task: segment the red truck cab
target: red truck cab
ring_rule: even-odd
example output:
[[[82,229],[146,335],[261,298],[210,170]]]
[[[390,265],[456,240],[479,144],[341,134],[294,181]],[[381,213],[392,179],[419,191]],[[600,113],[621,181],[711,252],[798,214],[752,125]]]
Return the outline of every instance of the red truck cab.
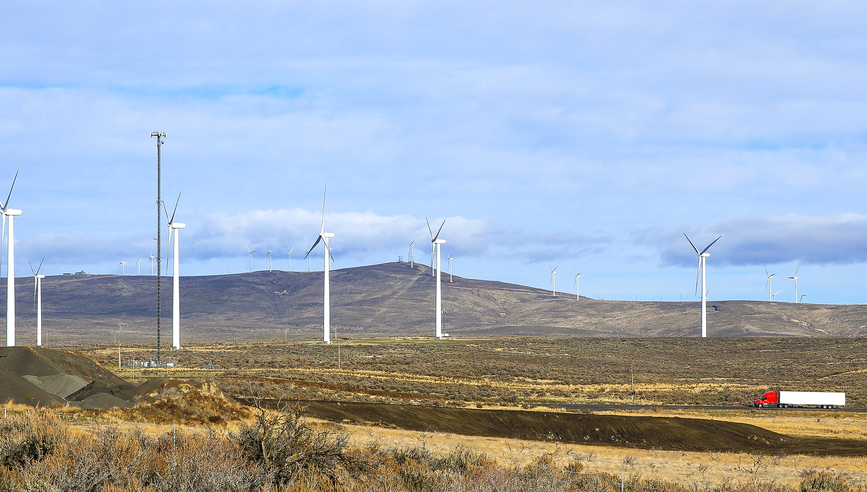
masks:
[[[765,407],[778,406],[779,402],[779,393],[775,391],[771,391],[766,393],[759,399],[755,401],[755,407]]]

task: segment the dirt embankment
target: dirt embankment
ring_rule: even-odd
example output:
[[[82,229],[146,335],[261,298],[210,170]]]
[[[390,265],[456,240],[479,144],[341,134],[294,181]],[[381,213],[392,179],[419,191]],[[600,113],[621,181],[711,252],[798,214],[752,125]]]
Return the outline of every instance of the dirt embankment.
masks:
[[[752,425],[741,423],[671,417],[619,416],[516,410],[493,410],[403,405],[316,401],[302,402],[307,416],[339,423],[382,426],[409,430],[568,443],[650,449],[707,452],[745,452],[761,454],[811,454],[841,456],[867,456],[867,442],[854,440],[791,437]]]

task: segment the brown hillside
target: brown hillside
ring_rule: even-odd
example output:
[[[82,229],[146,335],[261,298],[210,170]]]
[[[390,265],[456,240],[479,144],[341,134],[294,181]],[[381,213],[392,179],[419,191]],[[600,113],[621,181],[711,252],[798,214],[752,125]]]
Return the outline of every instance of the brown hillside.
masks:
[[[633,337],[696,336],[699,332],[699,302],[641,302],[596,300],[584,297],[579,301],[565,293],[552,298],[550,291],[512,284],[455,277],[453,284],[446,280],[443,285],[444,331],[453,335],[545,335]],[[281,338],[287,334],[318,335],[322,325],[322,272],[264,272],[181,278],[182,340],[216,340]],[[100,342],[113,341],[154,341],[156,333],[156,293],[155,276],[73,275],[45,278],[43,290],[44,335],[48,343]],[[331,277],[332,322],[336,335],[427,334],[433,333],[435,285],[427,267],[419,265],[411,269],[407,263],[390,263],[334,270]],[[713,337],[743,336],[858,337],[867,335],[867,308],[862,305],[828,305],[754,301],[722,301],[709,303],[708,334]],[[19,341],[35,340],[35,317],[32,302],[18,302]],[[163,298],[162,342],[168,347],[171,337],[171,279],[164,279]],[[19,283],[18,299],[29,299],[33,292],[29,284]]]

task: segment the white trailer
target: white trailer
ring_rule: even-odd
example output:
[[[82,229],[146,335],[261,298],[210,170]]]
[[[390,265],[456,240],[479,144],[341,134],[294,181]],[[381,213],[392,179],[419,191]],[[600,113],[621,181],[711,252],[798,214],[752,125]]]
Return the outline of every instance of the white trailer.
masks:
[[[763,397],[755,402],[756,407],[776,407],[783,408],[791,406],[813,406],[821,408],[828,408],[841,407],[845,406],[845,393],[839,392],[805,392],[783,391],[772,391],[764,394]]]

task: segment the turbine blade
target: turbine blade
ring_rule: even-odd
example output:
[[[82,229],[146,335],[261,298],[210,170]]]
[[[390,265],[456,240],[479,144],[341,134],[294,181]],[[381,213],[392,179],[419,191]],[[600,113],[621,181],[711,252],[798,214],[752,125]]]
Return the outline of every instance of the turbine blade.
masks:
[[[770,276],[770,275],[766,267],[764,267],[765,273],[766,271],[766,276]]]
[[[180,191],[179,194],[177,201],[176,199],[176,204],[173,211],[171,218],[168,222],[173,223],[174,219],[177,209],[181,195]]]
[[[306,253],[304,257],[305,260],[310,254],[313,250],[319,243],[322,239],[322,238],[320,235],[310,248]]]
[[[797,276],[800,266],[800,264],[797,268],[795,273],[794,276]]]
[[[14,188],[15,182],[17,181],[17,177],[20,170],[19,168],[17,171],[16,169],[16,174],[13,180],[13,182],[6,200],[3,204],[2,206],[3,210],[7,209],[9,205],[9,202],[11,198],[11,194]]]
[[[429,221],[427,217],[425,217],[428,229],[429,229],[429,233],[431,237],[431,242],[435,241],[434,240],[434,237]]]
[[[248,249],[248,253],[252,253],[252,252],[249,247],[250,246],[246,246],[245,244],[246,249]]]
[[[711,246],[721,238],[721,236],[719,236],[712,242],[703,250],[701,252],[702,254],[706,252]]]
[[[694,244],[688,237],[685,233],[683,233],[697,254],[701,254],[700,253],[697,248]]]
[[[321,225],[320,234],[324,232],[324,219],[325,209],[327,190],[327,181],[325,184],[325,190],[323,196],[323,203],[322,218]]]
[[[2,259],[5,242],[5,229],[7,216],[3,213],[2,222],[2,231],[0,231],[0,271],[2,271]]]
[[[33,272],[34,276],[37,274],[36,270],[34,270],[31,263],[29,261],[28,264],[29,265],[32,272]]]
[[[697,270],[695,293],[694,295],[697,295],[697,293],[699,286],[699,282],[701,270],[701,258],[699,255]]]
[[[440,227],[436,235],[435,237],[434,235],[434,242],[438,237],[446,221],[446,219],[444,219],[443,222]]]
[[[164,200],[162,203],[165,215],[167,220],[171,223],[171,220],[168,214],[165,204]]]

